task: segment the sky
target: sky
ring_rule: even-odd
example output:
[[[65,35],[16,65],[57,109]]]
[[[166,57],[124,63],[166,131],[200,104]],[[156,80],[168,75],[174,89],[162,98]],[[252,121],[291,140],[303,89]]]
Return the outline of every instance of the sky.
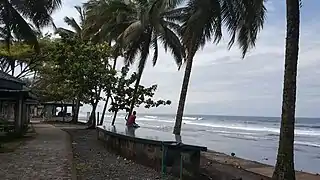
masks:
[[[231,50],[227,50],[227,43],[230,38],[226,35],[220,44],[216,45],[211,42],[207,43],[204,49],[198,51],[195,57],[190,81],[185,109],[186,114],[234,115],[245,116],[272,116],[279,117],[281,113],[283,78],[284,65],[285,21],[285,0],[269,0],[266,5],[268,11],[265,25],[263,30],[259,33],[257,42],[255,48],[251,49],[243,60],[240,52],[236,43]],[[301,12],[301,33],[298,72],[297,106],[296,115],[302,117],[320,117],[320,69],[320,57],[317,51],[320,50],[320,36],[317,34],[320,29],[319,19],[315,18],[320,16],[320,11],[317,10],[320,4],[320,0],[304,0]],[[184,65],[179,72],[169,51],[167,54],[161,47],[157,65],[153,68],[151,64],[152,54],[150,54],[149,61],[142,77],[142,84],[146,86],[154,84],[158,84],[158,89],[154,98],[170,99],[173,102],[171,106],[148,109],[139,108],[137,112],[146,113],[156,113],[175,114],[177,109],[182,80],[184,73]],[[53,18],[57,27],[61,27],[68,28],[68,25],[64,23],[63,18],[66,16],[78,18],[78,14],[73,7],[87,1],[81,0],[63,0],[62,8],[53,14]],[[103,105],[101,102],[97,111],[102,111]],[[86,106],[81,111],[89,111],[90,107]],[[118,63],[119,69],[122,63]]]

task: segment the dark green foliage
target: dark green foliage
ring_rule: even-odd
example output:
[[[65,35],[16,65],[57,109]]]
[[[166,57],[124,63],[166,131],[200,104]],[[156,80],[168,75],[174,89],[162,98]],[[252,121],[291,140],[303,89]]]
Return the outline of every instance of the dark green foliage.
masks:
[[[52,23],[53,24],[52,20],[51,15],[55,9],[59,8],[61,4],[61,0],[47,0],[45,1],[41,0],[37,1],[33,0],[0,0],[0,6],[1,10],[0,13],[0,26],[1,24],[0,32],[0,37],[6,45],[8,51],[10,51],[10,47],[12,42],[17,41],[22,41],[31,45],[32,45],[35,50],[39,51],[39,44],[37,39],[37,35],[39,35],[39,29]],[[14,74],[15,61],[2,61],[1,64],[5,63],[6,64],[11,67],[11,74]],[[35,26],[33,28],[32,24]]]
[[[41,55],[46,61],[45,65],[40,68],[39,71],[37,85],[38,93],[43,95],[44,99],[61,100],[79,98],[86,103],[91,103],[94,101],[100,100],[100,94],[101,90],[107,88],[112,82],[116,72],[112,69],[108,62],[108,57],[110,53],[109,45],[103,44],[93,44],[89,42],[84,42],[74,39],[63,39],[53,41],[48,49],[42,52]]]
[[[122,68],[120,76],[117,79],[116,83],[114,83],[114,87],[111,90],[111,108],[108,110],[111,112],[117,112],[120,110],[124,110],[129,111],[131,102],[133,97],[131,96],[134,90],[133,84],[134,84],[137,79],[137,74],[133,73],[130,77],[126,77],[128,76],[128,70],[129,70],[127,66],[126,66]],[[157,85],[153,85],[150,87],[145,87],[141,85],[140,85],[137,92],[137,99],[135,102],[135,107],[138,107],[142,105],[146,108],[157,107],[161,105],[170,105],[172,101],[166,100],[161,100],[155,101],[151,99],[154,95],[157,88]]]

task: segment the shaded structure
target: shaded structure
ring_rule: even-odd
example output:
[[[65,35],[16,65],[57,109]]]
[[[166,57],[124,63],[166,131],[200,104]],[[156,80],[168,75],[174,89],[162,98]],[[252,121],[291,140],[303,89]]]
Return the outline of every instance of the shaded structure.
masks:
[[[4,133],[13,132],[20,134],[26,129],[28,124],[30,121],[30,112],[31,106],[37,104],[36,96],[32,94],[30,90],[25,87],[25,83],[19,79],[12,76],[1,71],[0,72],[0,132]]]
[[[33,108],[32,116],[33,120],[46,121],[63,121],[68,122],[72,121],[73,118],[76,112],[75,107],[76,109],[76,105],[74,102],[56,101],[51,101],[47,102],[43,102]],[[81,103],[79,107],[83,106],[82,105]]]

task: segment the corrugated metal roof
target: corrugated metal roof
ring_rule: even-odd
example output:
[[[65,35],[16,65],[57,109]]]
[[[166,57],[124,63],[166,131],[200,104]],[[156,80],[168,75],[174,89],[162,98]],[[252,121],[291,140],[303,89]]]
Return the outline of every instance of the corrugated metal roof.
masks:
[[[2,71],[0,71],[0,80],[4,80],[11,81],[21,84],[25,84],[23,81],[18,78],[17,78]]]

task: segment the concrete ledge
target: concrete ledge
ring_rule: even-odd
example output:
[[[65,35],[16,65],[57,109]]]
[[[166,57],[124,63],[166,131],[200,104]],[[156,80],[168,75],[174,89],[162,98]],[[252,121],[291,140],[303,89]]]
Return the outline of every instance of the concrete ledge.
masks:
[[[97,127],[97,133],[98,139],[105,142],[105,145],[108,150],[127,158],[135,161],[139,163],[153,168],[158,171],[167,172],[176,176],[180,176],[180,169],[184,178],[190,178],[199,176],[200,156],[200,151],[206,151],[206,147],[182,144],[178,144],[173,140],[167,140],[171,138],[168,138],[155,140],[155,138],[151,138],[139,136],[135,136],[131,133],[125,133],[122,131],[115,131],[113,127],[106,128],[104,127]],[[179,165],[182,161],[182,167]],[[162,166],[163,163],[167,166]],[[123,126],[120,128],[124,128]]]

